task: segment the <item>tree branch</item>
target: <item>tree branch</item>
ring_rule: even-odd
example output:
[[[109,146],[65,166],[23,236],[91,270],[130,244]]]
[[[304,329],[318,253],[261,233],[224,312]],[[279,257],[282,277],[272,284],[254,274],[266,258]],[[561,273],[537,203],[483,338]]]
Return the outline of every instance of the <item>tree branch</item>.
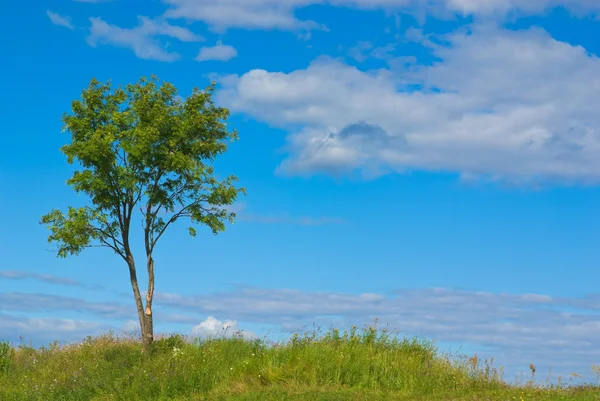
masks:
[[[118,247],[124,248],[123,243],[116,238],[114,234],[110,234],[100,228],[96,227],[92,227],[92,229],[100,233],[101,235],[100,239],[99,239],[101,243],[105,244],[105,246],[110,248],[122,257],[127,262],[124,252]],[[106,241],[106,238],[110,239],[113,243],[112,245]]]
[[[144,229],[145,237],[145,244],[146,254],[149,255],[152,253],[154,246],[153,247],[154,239],[154,223],[156,220],[157,215],[160,208],[160,202],[159,206],[153,214],[152,209],[152,205],[149,199],[147,205],[146,214],[145,212],[146,225]],[[164,174],[164,170],[159,169],[150,194],[151,195],[157,190],[158,184],[160,180]]]
[[[172,201],[178,196],[185,190],[186,190],[189,184],[190,183],[186,181],[181,187],[181,188],[173,192],[167,199],[167,200]],[[161,202],[157,204],[157,208],[151,213],[154,215],[154,219],[157,216],[160,210],[164,205],[164,204],[165,203]]]
[[[123,260],[127,262],[127,259],[125,255],[121,250],[114,246],[110,244],[103,239],[100,240],[100,242],[105,245],[103,245],[101,246],[107,247],[111,249],[117,254],[122,257]]]
[[[196,203],[193,203],[188,205],[181,209],[178,213],[174,214],[159,232],[157,236],[153,241],[151,245],[151,250],[153,250],[155,245],[166,230],[170,224],[174,222],[181,217],[190,217],[190,215],[186,213],[185,214],[186,210],[187,209],[195,204]]]

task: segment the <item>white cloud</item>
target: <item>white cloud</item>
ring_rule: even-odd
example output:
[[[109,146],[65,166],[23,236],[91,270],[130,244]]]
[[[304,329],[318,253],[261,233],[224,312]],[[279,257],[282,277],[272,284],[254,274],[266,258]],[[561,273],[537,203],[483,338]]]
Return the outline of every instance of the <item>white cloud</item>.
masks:
[[[237,56],[237,50],[233,47],[229,45],[224,45],[219,40],[215,46],[208,46],[200,48],[199,54],[195,58],[196,61],[205,61],[212,60],[223,61],[227,61]]]
[[[4,311],[13,313],[15,312],[34,313],[55,312],[75,312],[87,315],[91,315],[98,319],[136,321],[137,315],[134,300],[132,295],[124,294],[123,298],[127,300],[125,304],[112,301],[101,301],[95,302],[73,297],[49,294],[33,293],[17,293],[19,292],[6,293],[0,292],[0,312]],[[183,315],[174,313],[166,312],[159,307],[154,309],[154,316],[157,321],[172,323],[182,323],[187,324],[197,322],[197,316]]]
[[[224,337],[229,337],[234,335],[237,333],[241,334],[243,338],[250,339],[256,338],[255,334],[251,332],[240,330],[236,321],[228,320],[224,321],[220,321],[212,316],[209,316],[207,319],[192,328],[192,336],[195,337],[207,338]]]
[[[291,174],[312,174],[316,172],[339,174],[359,169],[367,177],[408,169],[455,171],[466,177],[483,177],[510,181],[551,180],[600,182],[600,118],[594,106],[600,89],[600,60],[581,47],[558,41],[539,28],[513,32],[475,25],[473,34],[455,33],[442,38],[449,46],[433,45],[431,51],[442,60],[431,66],[402,63],[390,70],[362,71],[329,58],[317,59],[306,69],[286,73],[252,70],[241,76],[224,76],[218,100],[233,111],[246,113],[271,124],[291,129],[287,149],[290,155],[279,168],[280,172]],[[415,85],[422,85],[422,90],[413,90]]]
[[[13,345],[18,345],[19,337],[24,337],[24,341],[28,346],[30,341],[39,345],[45,345],[56,340],[63,342],[68,342],[77,341],[89,335],[99,335],[104,326],[98,322],[69,319],[37,317],[14,316],[6,314],[0,313],[0,341],[8,341],[13,343]]]
[[[47,311],[75,311],[87,314],[91,314],[108,319],[125,319],[137,315],[132,296],[130,304],[122,304],[114,302],[92,302],[72,297],[57,295],[34,293],[20,293],[16,292],[8,293],[0,292],[0,311],[38,312]]]
[[[358,62],[363,62],[369,58],[372,57],[376,59],[385,60],[393,59],[392,52],[394,52],[396,45],[394,44],[390,44],[383,46],[374,47],[372,43],[368,41],[359,41],[356,45],[349,48],[348,51],[348,56],[357,61]]]
[[[135,320],[128,320],[123,324],[123,328],[122,326],[124,332],[130,334],[137,334],[140,330],[140,326],[139,321]]]
[[[301,20],[295,17],[295,11],[304,7],[317,4],[364,9],[381,9],[419,14],[426,13],[438,16],[467,15],[503,17],[508,14],[533,15],[542,13],[553,7],[562,6],[573,12],[581,15],[597,13],[600,9],[600,3],[596,0],[530,0],[524,1],[506,0],[345,0],[162,0],[171,7],[164,15],[169,18],[181,18],[205,21],[210,25],[220,30],[230,27],[262,29],[307,30],[325,28],[316,22],[307,20]]]
[[[90,34],[87,38],[87,43],[94,47],[98,44],[108,44],[133,50],[137,57],[144,59],[163,61],[170,62],[179,59],[180,55],[174,52],[168,52],[165,47],[156,37],[170,37],[185,42],[198,42],[203,40],[202,36],[197,35],[185,28],[169,24],[165,21],[157,20],[153,20],[146,17],[139,17],[139,26],[132,28],[123,28],[109,24],[99,18],[90,18],[91,23]]]
[[[466,15],[476,14],[481,15],[517,13],[528,15],[533,15],[542,13],[551,8],[558,7],[563,7],[575,13],[597,13],[600,9],[600,4],[594,0],[530,0],[526,1],[506,0],[489,0],[485,1],[475,0],[438,0],[433,3],[443,3],[449,10]],[[364,0],[363,1],[368,2],[371,0]]]
[[[236,214],[236,221],[242,221],[255,223],[272,224],[288,224],[306,226],[319,226],[333,224],[344,224],[348,222],[347,220],[341,218],[331,217],[313,217],[307,216],[297,217],[293,217],[286,213],[273,214],[267,215],[253,213],[246,211],[246,203],[242,201],[230,206],[223,208],[229,212],[232,212]]]
[[[277,29],[297,31],[302,31],[314,29],[326,29],[314,21],[302,21],[295,18],[292,11],[296,8],[316,3],[312,0],[252,0],[248,1],[230,0],[163,0],[172,7],[164,14],[168,18],[181,18],[204,21],[217,30],[223,30],[230,27],[239,28],[262,29]]]
[[[32,279],[40,282],[57,285],[74,286],[92,290],[103,290],[103,287],[99,285],[86,284],[70,278],[60,277],[48,274],[42,274],[23,271],[0,270],[0,279],[6,279],[15,280]]]
[[[53,24],[58,26],[62,26],[72,30],[75,28],[72,23],[70,17],[66,16],[62,16],[56,13],[47,10],[47,15]]]

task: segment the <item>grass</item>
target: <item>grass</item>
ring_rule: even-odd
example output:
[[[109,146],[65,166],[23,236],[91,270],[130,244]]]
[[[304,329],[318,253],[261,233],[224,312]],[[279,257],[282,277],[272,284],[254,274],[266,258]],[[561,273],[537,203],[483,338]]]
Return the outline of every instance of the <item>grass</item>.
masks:
[[[539,387],[530,382],[522,385],[509,385],[501,380],[501,372],[492,367],[493,361],[481,361],[476,357],[458,358],[440,354],[432,343],[425,340],[402,338],[371,326],[358,331],[356,327],[342,333],[334,329],[322,334],[317,330],[294,336],[286,343],[269,344],[264,340],[246,340],[239,333],[233,337],[191,341],[177,334],[154,342],[151,352],[141,353],[141,344],[133,338],[118,338],[111,333],[95,338],[88,337],[83,343],[61,346],[57,343],[38,349],[22,346],[14,348],[0,342],[0,401],[40,400],[92,400],[96,401],[137,400],[311,400],[500,400],[504,401],[545,400],[600,400],[600,387],[590,385],[577,387],[558,385]]]

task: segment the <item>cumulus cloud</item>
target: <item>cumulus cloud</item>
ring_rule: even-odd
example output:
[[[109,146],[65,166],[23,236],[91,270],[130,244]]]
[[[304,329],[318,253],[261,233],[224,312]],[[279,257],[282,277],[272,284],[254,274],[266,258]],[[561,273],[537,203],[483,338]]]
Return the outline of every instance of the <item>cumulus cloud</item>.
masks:
[[[53,24],[58,26],[62,26],[72,30],[75,29],[75,28],[71,21],[71,18],[67,16],[62,16],[56,13],[47,10],[47,15]]]
[[[233,111],[242,112],[267,122],[290,130],[287,148],[290,156],[277,168],[280,173],[301,175],[318,173],[339,174],[360,170],[367,178],[408,169],[457,172],[465,176],[511,181],[552,180],[595,182],[600,181],[600,160],[596,156],[600,150],[600,118],[594,106],[600,87],[600,61],[581,47],[556,40],[539,28],[517,31],[477,26],[472,33],[456,32],[442,37],[446,45],[431,45],[431,51],[440,61],[432,65],[404,63],[393,68],[365,72],[327,57],[315,60],[308,68],[285,73],[254,69],[240,76],[222,77],[218,100]]]
[[[211,60],[222,61],[227,61],[237,56],[237,50],[233,47],[229,45],[224,45],[219,40],[215,46],[209,46],[200,48],[199,54],[195,58],[196,61],[207,61]]]
[[[203,21],[218,29],[233,27],[255,29],[271,29],[298,30],[325,29],[318,22],[296,19],[295,11],[311,5],[326,5],[364,9],[373,9],[420,14],[425,13],[436,16],[450,17],[454,15],[466,16],[470,15],[501,18],[507,15],[534,15],[543,13],[553,7],[561,6],[580,15],[599,13],[600,5],[596,0],[529,0],[525,1],[503,0],[327,0],[162,0],[170,6],[165,16],[169,18],[182,18]]]
[[[256,338],[256,334],[246,331],[240,330],[236,321],[231,320],[221,321],[210,315],[208,318],[192,328],[192,336],[195,337],[205,338],[228,337],[238,334],[247,339],[252,339]]]
[[[133,28],[124,28],[114,25],[109,24],[100,18],[90,18],[91,25],[90,29],[90,33],[87,39],[89,45],[95,47],[99,44],[108,44],[133,50],[137,57],[144,59],[171,62],[176,60],[181,57],[178,53],[167,51],[166,47],[157,37],[164,37],[173,38],[183,42],[198,42],[204,40],[201,36],[197,35],[185,28],[172,25],[165,21],[159,20],[153,20],[147,17],[139,16],[139,25]]]

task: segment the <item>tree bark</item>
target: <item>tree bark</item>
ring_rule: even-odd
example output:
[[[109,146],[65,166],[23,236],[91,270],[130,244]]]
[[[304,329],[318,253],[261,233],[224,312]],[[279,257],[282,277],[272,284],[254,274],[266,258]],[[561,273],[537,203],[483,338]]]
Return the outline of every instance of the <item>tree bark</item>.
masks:
[[[146,296],[146,305],[144,318],[145,320],[145,324],[142,330],[143,343],[144,349],[145,349],[151,345],[153,341],[153,323],[152,306],[154,291],[154,261],[151,255],[147,255],[147,260],[148,282],[148,288]]]
[[[146,314],[144,312],[143,302],[139,288],[135,264],[133,255],[129,254],[127,257],[127,262],[129,267],[130,279],[138,313],[142,337],[142,352],[147,351],[152,343],[153,339],[153,335],[152,318],[148,319]]]

